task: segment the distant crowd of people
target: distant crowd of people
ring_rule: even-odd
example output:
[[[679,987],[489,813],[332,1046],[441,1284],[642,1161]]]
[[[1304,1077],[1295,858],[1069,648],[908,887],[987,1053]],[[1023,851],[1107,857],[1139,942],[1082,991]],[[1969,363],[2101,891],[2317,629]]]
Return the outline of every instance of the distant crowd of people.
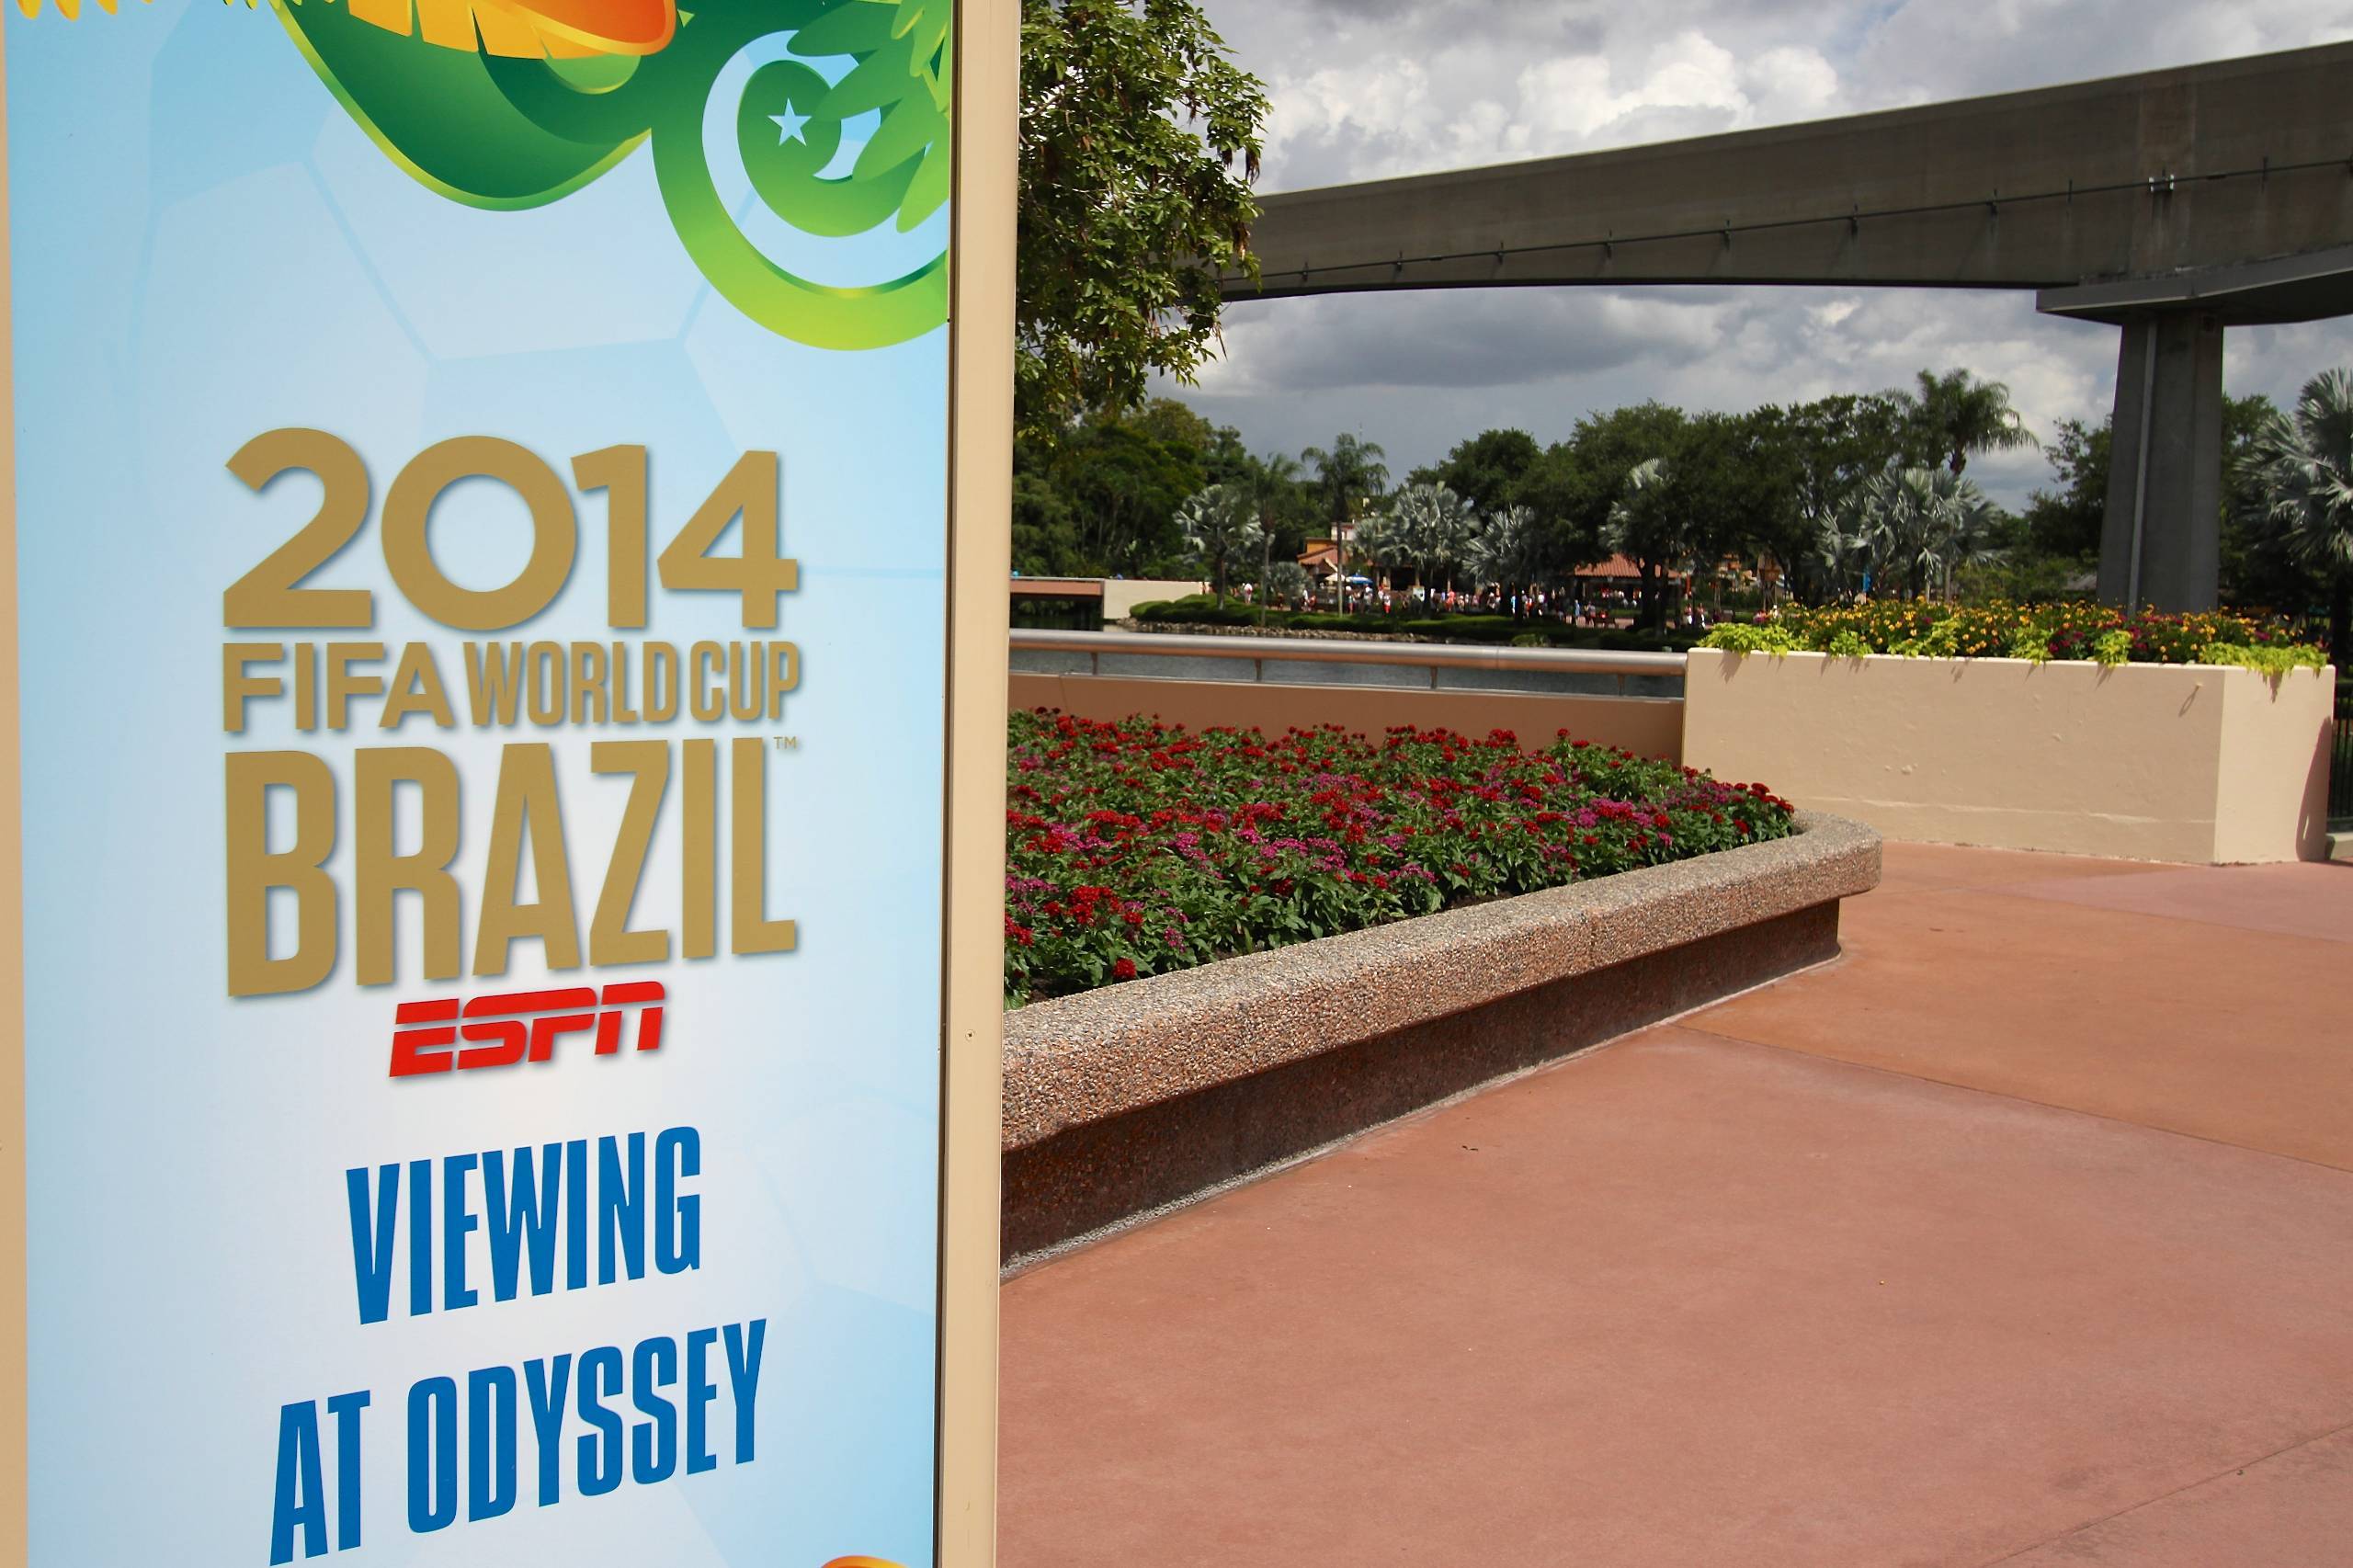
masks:
[[[1337,612],[1344,607],[1350,613],[1417,617],[1433,613],[1509,614],[1603,629],[1631,624],[1641,618],[1640,594],[1625,588],[1586,585],[1566,589],[1539,589],[1516,595],[1491,588],[1475,592],[1449,588],[1428,591],[1418,585],[1403,588],[1360,585],[1343,589],[1327,582],[1312,590],[1311,608]],[[1686,599],[1673,607],[1667,618],[1670,625],[1697,631],[1716,625],[1720,618],[1706,606]],[[1244,584],[1237,592],[1245,604],[1254,602],[1254,586]]]

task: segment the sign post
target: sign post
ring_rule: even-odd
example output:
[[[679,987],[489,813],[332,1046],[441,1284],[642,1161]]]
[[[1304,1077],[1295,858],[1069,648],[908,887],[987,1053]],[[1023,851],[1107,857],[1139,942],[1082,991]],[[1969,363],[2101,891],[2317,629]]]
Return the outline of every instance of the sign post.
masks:
[[[993,1555],[1000,922],[1017,17],[1006,0],[266,0],[258,8],[21,0],[6,19],[0,574],[0,1564],[92,1568],[299,1563],[981,1566]]]

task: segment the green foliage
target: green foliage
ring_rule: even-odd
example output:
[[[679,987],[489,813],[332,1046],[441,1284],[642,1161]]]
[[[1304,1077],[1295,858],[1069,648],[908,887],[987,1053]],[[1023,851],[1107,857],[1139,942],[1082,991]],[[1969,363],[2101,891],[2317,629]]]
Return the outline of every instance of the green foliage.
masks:
[[[1760,555],[1779,564],[1789,581],[1816,592],[1832,589],[1816,559],[1816,543],[1825,525],[1846,509],[1863,484],[1899,462],[1904,422],[1904,404],[1898,393],[1835,396],[1788,408],[1769,405],[1754,414],[1761,460],[1773,482],[1782,486],[1782,505],[1764,514],[1749,542]]]
[[[1752,653],[1783,654],[1802,650],[1802,645],[1789,628],[1778,622],[1754,623],[1728,622],[1713,628],[1700,640],[1699,646],[1732,652],[1744,656]]]
[[[1917,373],[1917,392],[1901,394],[1904,415],[1904,455],[1907,466],[1944,466],[1958,479],[1972,453],[2040,445],[2010,403],[2008,390],[2004,383],[1980,381],[1966,369],[1956,369],[1939,375],[1925,369]]]
[[[1683,563],[1691,553],[1697,531],[1688,504],[1688,488],[1677,484],[1678,473],[1663,460],[1653,457],[1629,471],[1617,499],[1612,502],[1600,539],[1608,549],[1631,562],[1642,574],[1647,622],[1654,627],[1662,622],[1664,604],[1654,586],[1659,574]]]
[[[2342,656],[2353,644],[2353,371],[2332,369],[2307,383],[2291,415],[2274,413],[2259,426],[2251,441],[2252,483],[2245,506],[2250,525],[2276,555],[2308,574],[2327,599],[2330,647]]]
[[[1523,481],[1540,460],[1543,451],[1531,435],[1518,429],[1491,429],[1455,446],[1442,463],[1414,477],[1418,481],[1446,485],[1463,496],[1476,510],[1485,513],[1528,503],[1520,492]]]
[[[1893,587],[1916,599],[1933,587],[1948,587],[1958,566],[1986,551],[1994,510],[1975,485],[1947,468],[1893,469],[1865,483],[1824,529],[1818,546],[1842,586],[1859,586],[1867,581],[1884,591]]]
[[[1972,604],[1997,602],[2043,603],[2071,597],[2089,597],[2095,568],[2091,562],[2045,553],[2030,542],[2030,521],[1997,510],[1989,512],[1984,535],[1986,544],[1982,552],[1956,562],[1952,574],[1953,593],[1963,602]]]
[[[1308,602],[1312,588],[1311,579],[1307,572],[1293,559],[1277,559],[1266,571],[1258,586],[1262,623],[1266,617],[1270,602],[1277,601],[1292,606],[1303,606]]]
[[[2103,419],[2097,426],[2071,418],[2060,423],[2056,440],[2045,451],[2058,483],[2056,490],[2038,490],[2031,494],[2026,518],[2033,547],[2046,555],[2087,562],[2097,558],[2100,546],[2109,480],[2112,419]]]
[[[2200,665],[2245,667],[2268,676],[2276,684],[2288,674],[2298,669],[2320,670],[2327,666],[2329,657],[2320,649],[2313,644],[2248,645],[2217,642],[2200,649],[2196,660]]]
[[[1258,210],[1248,187],[1256,178],[1268,103],[1260,82],[1231,62],[1225,45],[1192,0],[1022,0],[1018,201],[1017,416],[1024,432],[1051,439],[1086,411],[1121,410],[1142,402],[1150,376],[1162,372],[1187,382],[1216,348],[1222,276],[1239,267],[1256,272],[1246,242]]]
[[[1324,524],[1359,519],[1386,489],[1389,476],[1384,450],[1379,444],[1362,440],[1353,434],[1342,432],[1329,449],[1310,446],[1302,453],[1302,460],[1313,470],[1321,507],[1318,519]]]
[[[1216,427],[1172,399],[1154,399],[1127,413],[1098,415],[1069,427],[1056,442],[1016,440],[1013,505],[1013,568],[1030,575],[1147,575],[1180,570],[1187,550],[1175,517],[1179,505],[1211,483],[1209,466],[1213,458],[1224,465],[1240,444],[1237,432]]]
[[[1478,518],[1462,496],[1442,483],[1419,483],[1404,486],[1381,509],[1366,519],[1360,535],[1365,554],[1387,566],[1412,565],[1423,584],[1435,585],[1442,579],[1451,581],[1455,568],[1463,563],[1479,531]]]
[[[1012,558],[1018,570],[1029,575],[1056,576],[1091,574],[1077,518],[1068,499],[1045,473],[1019,467],[1017,459],[1011,497]]]
[[[1264,539],[1248,493],[1239,485],[1211,485],[1185,500],[1175,517],[1185,540],[1189,563],[1208,569],[1217,604],[1223,606],[1229,565],[1238,558],[1256,552]]]
[[[1826,608],[1783,605],[1757,630],[1785,637],[1793,649],[1845,654],[1873,652],[1916,657],[2039,657],[2065,660],[2191,664],[2208,645],[2222,643],[2262,648],[2280,645],[2281,638],[2272,627],[2223,611],[2176,616],[2148,610],[2129,614],[2112,607],[2077,602],[2031,605],[2006,603],[1970,606],[1919,600],[1871,600]],[[1745,635],[1736,628],[1719,627],[1712,637]]]

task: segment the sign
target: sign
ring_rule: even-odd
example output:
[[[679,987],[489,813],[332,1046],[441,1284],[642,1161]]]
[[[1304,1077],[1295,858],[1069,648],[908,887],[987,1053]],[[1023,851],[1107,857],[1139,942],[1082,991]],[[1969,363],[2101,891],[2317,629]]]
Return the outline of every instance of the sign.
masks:
[[[1014,49],[1012,0],[289,0],[259,6],[19,0],[4,28],[11,467],[0,493],[0,1562],[74,1568],[270,1564],[977,1565],[989,1555]]]

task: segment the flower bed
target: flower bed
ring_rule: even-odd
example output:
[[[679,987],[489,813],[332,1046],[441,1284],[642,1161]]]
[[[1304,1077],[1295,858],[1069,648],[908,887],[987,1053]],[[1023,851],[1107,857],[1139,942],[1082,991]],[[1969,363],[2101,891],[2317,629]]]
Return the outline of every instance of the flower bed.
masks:
[[[1442,730],[1398,729],[1377,740],[1328,728],[1270,739],[1256,732],[1185,733],[1139,717],[1111,724],[1043,712],[1015,715],[1010,727],[1005,982],[1011,1005],[1771,838],[1791,832],[1790,807],[1762,786],[1729,786],[1691,770],[1566,738],[1530,754],[1506,731],[1476,741]]]
[[[1874,600],[1859,604],[1824,607],[1782,606],[1751,626],[1724,626],[1711,633],[1702,645],[1735,652],[1811,652],[1850,656],[1886,653],[1942,657],[1992,657],[2154,664],[2254,663],[2258,667],[2321,666],[2321,651],[2300,644],[2276,626],[2226,612],[2172,614],[2077,602],[2027,606],[2005,603],[1963,607],[1928,601]],[[2216,650],[2258,651],[2256,659],[2209,657]]]

